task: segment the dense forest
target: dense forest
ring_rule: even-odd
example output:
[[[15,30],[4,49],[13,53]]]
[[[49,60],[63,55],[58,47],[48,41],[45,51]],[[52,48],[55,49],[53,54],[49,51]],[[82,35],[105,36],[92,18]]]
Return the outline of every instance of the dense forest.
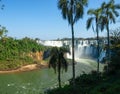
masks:
[[[7,37],[6,35],[7,31],[6,29],[2,27],[0,30],[0,35],[1,33],[0,38],[0,70],[4,70],[15,69],[23,65],[30,64],[35,62],[33,57],[29,55],[36,53],[37,52],[42,52],[47,48],[45,47],[44,46],[37,43],[37,38],[35,39],[31,39],[26,37],[21,39],[16,39],[11,37]]]

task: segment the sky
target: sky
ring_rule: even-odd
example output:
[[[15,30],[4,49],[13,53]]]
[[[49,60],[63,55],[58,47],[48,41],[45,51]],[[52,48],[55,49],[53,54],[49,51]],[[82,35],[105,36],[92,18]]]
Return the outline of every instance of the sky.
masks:
[[[71,38],[71,28],[66,19],[65,21],[62,17],[61,12],[58,8],[57,5],[58,0],[2,0],[2,2],[0,4],[2,3],[5,5],[4,10],[0,10],[0,25],[5,26],[8,31],[7,35],[12,37],[15,38],[22,38],[26,37],[33,38],[38,38],[42,40],[48,40],[66,38]],[[87,30],[86,27],[86,22],[89,16],[87,14],[87,10],[91,8],[96,8],[100,7],[101,3],[104,1],[108,2],[110,0],[89,0],[87,9],[86,7],[85,10],[84,17],[77,22],[74,27],[75,37],[80,38],[96,37],[96,33],[91,29]],[[114,25],[110,25],[110,29],[114,29],[120,26],[120,22],[116,21],[118,22]],[[106,31],[102,32],[100,32],[100,36],[106,36]],[[120,0],[115,0],[115,2],[120,4]]]

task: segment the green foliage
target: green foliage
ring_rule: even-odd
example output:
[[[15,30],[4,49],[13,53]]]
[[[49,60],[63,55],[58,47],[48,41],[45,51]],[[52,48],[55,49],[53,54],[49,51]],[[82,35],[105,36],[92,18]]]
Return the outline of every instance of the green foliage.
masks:
[[[120,80],[115,80],[117,81],[113,80],[115,81],[111,83],[107,82],[103,83],[98,86],[94,88],[90,91],[90,94],[119,94],[120,92],[120,88],[119,90],[120,86]]]
[[[50,90],[46,93],[49,94],[74,94],[73,87],[71,86],[66,85],[66,86],[63,87],[65,88],[56,88],[52,90]]]
[[[28,56],[30,52],[43,51],[45,50],[45,47],[37,43],[36,40],[28,38],[27,37],[22,39],[15,39],[11,37],[1,37],[0,42],[0,70],[9,69],[20,67],[21,65],[30,64],[28,63],[33,63],[33,59],[32,58]]]
[[[4,37],[4,35],[5,37],[7,32],[8,32],[5,27],[0,26],[0,38]]]
[[[75,81],[76,85],[77,86],[73,87],[73,79],[69,80],[70,83],[67,85],[66,85],[62,88],[56,88],[48,91],[47,94],[119,94],[120,92],[120,57],[119,59],[120,53],[120,47],[118,46],[119,44],[116,45],[114,45],[113,49],[112,47],[112,51],[116,52],[115,53],[115,55],[112,55],[111,61],[105,69],[103,73],[99,73],[95,71],[92,71],[92,72],[88,74],[84,73],[77,77],[76,77]]]
[[[96,85],[97,85],[101,82],[102,76],[101,78],[101,73],[97,73],[96,71],[92,71],[90,74],[86,74],[84,73],[81,75],[77,77],[76,77],[75,81],[76,85],[77,86],[73,87],[73,82],[71,81],[73,81],[71,78],[70,83],[69,85],[66,85],[62,88],[56,88],[50,91],[49,90],[47,94],[75,94],[73,93],[78,94],[85,94],[89,93],[92,88]]]
[[[87,6],[88,0],[59,0],[58,3],[58,7],[61,11],[63,18],[68,20],[68,22],[71,26],[71,24],[75,24],[75,22],[76,22],[81,18],[83,17],[84,11],[84,6]]]
[[[115,53],[111,56],[111,60],[109,64],[108,62],[108,65],[104,68],[104,72],[109,75],[112,75],[117,73],[120,72],[120,47],[118,46],[119,44],[115,46],[113,46],[112,51]]]
[[[75,80],[76,84],[75,89],[71,83],[68,85],[66,85],[62,88],[56,88],[48,91],[47,94],[119,94],[120,92],[119,87],[120,89],[120,78],[119,74],[117,75],[107,76],[100,73],[98,73],[94,71],[94,72],[89,73],[91,74],[83,74],[76,78]]]
[[[118,45],[118,43],[120,47],[120,27],[118,28],[117,28],[113,30],[112,29],[110,34],[111,36],[111,44],[114,45]]]
[[[107,60],[110,64],[110,37],[109,33],[110,33],[109,29],[109,25],[112,23],[116,24],[114,23],[116,23],[116,19],[119,15],[118,9],[119,11],[120,7],[120,4],[115,4],[115,0],[110,0],[108,3],[104,2],[103,2],[101,6],[102,12],[101,24],[102,30],[106,29],[107,33],[107,42],[108,40],[107,47],[107,54],[106,52],[107,56]]]
[[[66,72],[67,71],[68,65],[66,59],[64,57],[64,53],[66,52],[65,48],[61,48],[60,46],[60,48],[54,47],[51,49],[51,54],[50,52],[51,57],[49,61],[49,69],[51,67],[55,70],[55,74],[57,69],[58,75],[59,88],[60,86],[61,88],[61,71],[63,68]]]
[[[85,86],[89,86],[90,84],[93,85],[94,85],[100,82],[101,77],[101,73],[97,73],[96,71],[92,71],[92,72],[88,74],[84,73],[75,79],[75,82],[81,84]],[[93,78],[93,76],[94,76],[94,77]]]
[[[51,57],[49,61],[49,67],[52,67],[55,71],[56,73],[56,70],[59,70],[58,68],[60,67],[60,71],[61,71],[61,68],[65,69],[66,72],[67,70],[67,66],[68,68],[67,63],[67,62],[65,58],[64,59],[64,55],[67,51],[67,49],[60,47],[61,48],[53,47],[51,50],[51,54],[50,52]],[[60,66],[59,65],[60,62]]]

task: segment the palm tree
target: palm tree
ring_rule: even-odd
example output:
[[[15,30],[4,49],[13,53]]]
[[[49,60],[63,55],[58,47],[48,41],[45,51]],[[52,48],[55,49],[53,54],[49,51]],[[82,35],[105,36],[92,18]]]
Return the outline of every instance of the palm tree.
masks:
[[[89,9],[87,13],[87,14],[93,16],[89,18],[88,17],[87,24],[87,29],[89,29],[92,25],[93,27],[92,23],[95,22],[96,26],[97,40],[97,49],[98,55],[97,62],[98,62],[97,69],[98,73],[99,71],[99,23],[100,25],[99,20],[101,13],[101,9],[100,8],[98,9]]]
[[[76,22],[81,18],[83,17],[84,11],[84,6],[87,6],[87,0],[59,0],[58,3],[58,7],[61,11],[63,18],[63,19],[67,19],[69,24],[70,24],[71,28],[72,36],[72,62],[73,76],[73,83],[75,86],[75,69],[74,56],[75,58],[74,53],[74,26],[75,22]]]
[[[49,63],[49,69],[51,67],[55,70],[55,74],[57,70],[58,74],[58,80],[59,86],[61,89],[61,69],[65,69],[63,70],[67,71],[67,66],[68,68],[67,62],[64,57],[65,50],[62,48],[53,47],[51,51],[51,55],[50,53],[51,57]]]
[[[102,31],[105,27],[107,31],[107,37],[108,45],[107,43],[108,48],[107,50],[108,64],[110,61],[110,45],[109,32],[109,25],[110,23],[114,23],[115,25],[116,21],[116,17],[120,16],[119,15],[119,12],[116,10],[120,9],[120,4],[115,4],[114,0],[111,0],[106,4],[104,1],[101,6],[102,10],[101,23],[101,25]]]

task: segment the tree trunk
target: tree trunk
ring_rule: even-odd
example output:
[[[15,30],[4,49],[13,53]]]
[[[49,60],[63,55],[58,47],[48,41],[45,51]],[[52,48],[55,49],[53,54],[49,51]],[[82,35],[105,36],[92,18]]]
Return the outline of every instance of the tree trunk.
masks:
[[[74,53],[74,27],[73,14],[73,2],[75,1],[71,0],[71,26],[72,38],[72,64],[73,76],[73,85],[75,88],[75,69],[74,56],[75,58]]]
[[[107,40],[108,42],[107,47],[108,45],[106,53],[107,55],[107,64],[111,63],[110,62],[110,45],[109,32],[109,24],[107,24]]]
[[[61,64],[60,60],[60,56],[59,54],[58,65],[58,80],[59,88],[61,88]]]
[[[109,32],[109,26],[107,24],[107,34],[108,46],[108,60],[110,55],[109,53],[110,49],[110,45]]]
[[[110,46],[109,33],[109,20],[108,20],[107,24],[107,29],[106,27],[107,31],[107,38],[108,44],[107,45],[108,47],[106,52],[107,56],[107,64],[110,63]],[[107,13],[107,20],[108,19],[109,19],[108,15]],[[108,12],[109,9],[107,7],[107,12]],[[107,70],[108,70],[108,69],[107,68]]]
[[[75,58],[74,51],[74,31],[73,24],[71,25],[72,35],[72,64],[73,76],[73,85],[75,85],[75,67],[74,56]]]
[[[96,26],[97,38],[97,45],[98,43],[97,48],[97,53],[98,51],[97,56],[98,54],[97,60],[97,64],[98,62],[97,67],[97,72],[99,72],[99,34],[98,27],[98,23],[97,21]]]

